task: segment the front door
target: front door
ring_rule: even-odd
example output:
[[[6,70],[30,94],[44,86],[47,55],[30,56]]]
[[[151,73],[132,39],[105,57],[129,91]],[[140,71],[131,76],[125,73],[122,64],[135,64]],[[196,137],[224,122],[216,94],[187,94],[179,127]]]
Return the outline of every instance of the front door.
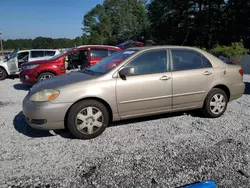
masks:
[[[164,50],[151,50],[140,54],[124,66],[133,67],[135,70],[135,74],[132,76],[127,76],[126,79],[117,78],[116,85],[116,89],[118,108],[119,115],[124,119],[130,117],[141,115],[152,114],[159,112],[167,111],[172,109],[172,89],[171,72],[169,72],[168,60],[167,51],[163,49]]]
[[[194,108],[202,104],[204,100],[206,94],[208,90],[212,83],[214,77],[213,72],[213,68],[211,64],[208,59],[201,54],[193,50],[179,49],[172,49],[171,52],[172,55],[173,69],[172,75],[173,79],[173,109]]]
[[[18,72],[19,71],[18,64],[18,60],[17,58],[18,54],[18,50],[20,49],[15,49],[10,55],[10,56],[7,62],[8,69],[10,73],[10,74],[14,74]]]

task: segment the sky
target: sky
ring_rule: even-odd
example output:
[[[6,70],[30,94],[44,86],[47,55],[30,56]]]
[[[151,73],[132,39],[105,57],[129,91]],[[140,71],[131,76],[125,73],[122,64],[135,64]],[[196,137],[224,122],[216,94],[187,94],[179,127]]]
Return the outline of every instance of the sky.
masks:
[[[0,0],[0,30],[2,33],[2,38],[5,40],[9,39],[26,38],[35,38],[39,36],[45,37],[58,38],[63,37],[70,38],[74,38],[82,35],[82,23],[84,14],[90,10],[96,6],[94,5],[103,3],[103,0]]]

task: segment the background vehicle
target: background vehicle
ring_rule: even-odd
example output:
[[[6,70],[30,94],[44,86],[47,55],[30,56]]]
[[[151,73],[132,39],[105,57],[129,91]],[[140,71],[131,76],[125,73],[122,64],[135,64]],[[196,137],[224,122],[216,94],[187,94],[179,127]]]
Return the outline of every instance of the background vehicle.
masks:
[[[47,59],[59,53],[59,50],[49,49],[39,49],[23,50],[15,49],[10,55],[6,56],[6,58],[2,61],[0,61],[0,80],[4,80],[8,75],[14,75],[19,74],[19,72],[21,64],[25,63],[26,62],[30,62],[38,60],[42,60]]]
[[[226,110],[228,102],[240,98],[243,94],[245,87],[243,80],[243,71],[241,67],[237,65],[229,65],[212,55],[200,49],[190,47],[168,46],[156,46],[152,47],[131,48],[114,54],[102,60],[98,63],[84,70],[52,78],[39,83],[32,87],[29,93],[25,98],[23,102],[23,111],[28,123],[33,127],[39,129],[64,129],[65,124],[69,130],[76,138],[85,139],[94,138],[102,133],[111,121],[115,121],[176,111],[183,111],[195,109],[201,109],[205,116],[211,118],[216,118],[221,116]]]
[[[65,74],[67,70],[73,70],[78,69],[80,66],[82,69],[95,64],[105,57],[106,57],[117,51],[122,51],[119,47],[104,45],[85,45],[74,48],[70,48],[52,57],[47,60],[39,61],[35,61],[27,63],[24,63],[21,67],[20,77],[20,81],[24,83],[34,84],[37,82],[53,77],[57,75]]]
[[[236,61],[221,55],[216,55],[216,57],[217,57],[223,61],[224,62],[228,64],[230,64],[235,65],[236,63]]]
[[[142,42],[130,40],[129,40],[127,41],[126,41],[118,45],[117,46],[122,49],[124,50],[125,49],[133,47],[140,47],[144,46],[144,43]]]
[[[2,51],[4,52],[0,52],[0,60],[6,59],[11,53],[13,51]]]

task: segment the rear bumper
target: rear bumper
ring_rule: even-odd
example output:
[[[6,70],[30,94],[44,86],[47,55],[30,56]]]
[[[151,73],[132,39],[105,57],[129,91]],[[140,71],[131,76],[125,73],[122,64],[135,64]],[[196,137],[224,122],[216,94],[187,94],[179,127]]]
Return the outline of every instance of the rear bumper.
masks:
[[[64,128],[64,121],[67,111],[71,105],[70,103],[63,103],[55,104],[48,102],[34,102],[30,101],[25,98],[23,101],[23,113],[25,117],[26,122],[32,127],[36,129],[45,130],[65,129]]]
[[[228,101],[231,101],[239,98],[242,97],[243,93],[244,95],[245,87],[245,83],[241,82],[243,83],[239,83],[231,84],[230,92],[231,96],[230,94],[230,100]]]

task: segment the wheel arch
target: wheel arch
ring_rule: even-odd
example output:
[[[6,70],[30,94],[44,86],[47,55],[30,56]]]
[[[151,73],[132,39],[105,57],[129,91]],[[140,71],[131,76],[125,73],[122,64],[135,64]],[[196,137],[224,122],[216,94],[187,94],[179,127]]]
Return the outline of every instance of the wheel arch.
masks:
[[[219,84],[215,86],[211,89],[216,88],[221,89],[226,93],[228,100],[229,102],[230,100],[230,98],[231,94],[229,88],[225,85],[223,84]]]
[[[7,74],[8,76],[9,74],[9,73],[5,67],[1,65],[0,64],[0,68],[4,69],[4,70]]]
[[[95,100],[103,104],[104,104],[108,111],[109,115],[109,120],[111,123],[113,119],[113,115],[111,106],[104,100],[100,98],[96,97],[85,97],[87,98],[83,98],[76,101],[69,107],[65,115],[64,120],[64,125],[65,129],[69,129],[67,127],[67,122],[68,114],[73,105],[75,105],[77,103],[87,100]]]
[[[41,71],[37,74],[36,79],[37,80],[40,75],[47,72],[54,74],[56,76],[57,76],[56,72],[51,70],[43,70]]]

